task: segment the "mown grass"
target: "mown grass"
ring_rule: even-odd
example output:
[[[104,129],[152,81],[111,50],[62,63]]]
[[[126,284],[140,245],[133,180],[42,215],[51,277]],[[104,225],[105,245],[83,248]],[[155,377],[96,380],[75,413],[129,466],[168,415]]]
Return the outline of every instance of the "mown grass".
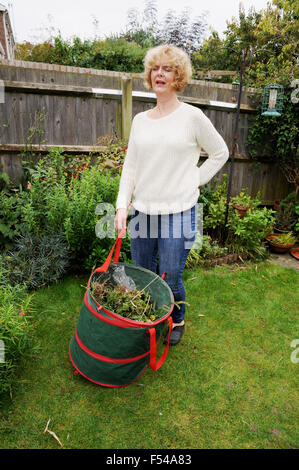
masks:
[[[299,441],[296,430],[298,394],[296,384],[299,364],[291,362],[291,342],[298,337],[299,274],[294,270],[264,262],[260,264],[248,263],[242,266],[220,266],[208,269],[197,268],[183,272],[187,299],[186,332],[180,344],[171,348],[166,362],[156,374],[149,367],[139,380],[128,387],[117,389],[100,387],[75,374],[68,356],[68,345],[78,318],[87,278],[68,277],[60,283],[37,291],[33,300],[32,320],[35,326],[36,337],[40,344],[40,352],[22,363],[18,379],[11,398],[7,399],[1,411],[0,430],[0,448],[61,448],[55,438],[44,430],[50,418],[49,429],[55,432],[65,448],[134,449],[269,448],[297,448]]]

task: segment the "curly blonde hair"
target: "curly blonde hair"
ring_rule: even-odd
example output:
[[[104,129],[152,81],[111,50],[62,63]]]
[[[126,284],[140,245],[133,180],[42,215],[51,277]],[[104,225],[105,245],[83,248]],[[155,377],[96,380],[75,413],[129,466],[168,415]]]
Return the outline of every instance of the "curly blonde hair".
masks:
[[[162,60],[166,60],[168,65],[173,67],[175,72],[175,78],[172,85],[177,92],[181,92],[188,83],[192,75],[192,68],[191,61],[187,53],[183,50],[175,46],[167,44],[163,44],[150,49],[147,52],[144,59],[144,85],[146,89],[152,89],[151,76],[151,71],[153,67]]]

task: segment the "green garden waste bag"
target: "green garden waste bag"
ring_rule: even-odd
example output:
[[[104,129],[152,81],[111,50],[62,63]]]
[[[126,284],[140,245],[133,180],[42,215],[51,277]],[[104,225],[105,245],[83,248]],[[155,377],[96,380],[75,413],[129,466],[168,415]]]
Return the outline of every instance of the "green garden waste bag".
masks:
[[[97,384],[108,387],[124,387],[139,379],[144,372],[148,364],[155,372],[159,369],[166,359],[169,348],[169,339],[172,326],[172,319],[171,315],[174,305],[174,296],[168,284],[163,280],[165,272],[161,277],[151,271],[132,264],[118,262],[122,239],[122,231],[113,246],[104,264],[93,271],[89,279],[74,334],[69,345],[69,357],[78,374]],[[165,305],[169,306],[169,311],[159,319],[152,322],[144,322],[128,319],[106,309],[104,305],[100,305],[92,296],[89,289],[92,281],[96,281],[99,276],[104,280],[108,278],[108,282],[112,282],[111,279],[121,279],[120,275],[125,276],[125,280],[131,282],[140,290],[147,286],[144,291],[148,291],[154,304],[157,309]],[[161,337],[166,322],[169,328],[167,344],[160,359],[157,361],[157,344]],[[113,263],[110,262],[115,248]]]

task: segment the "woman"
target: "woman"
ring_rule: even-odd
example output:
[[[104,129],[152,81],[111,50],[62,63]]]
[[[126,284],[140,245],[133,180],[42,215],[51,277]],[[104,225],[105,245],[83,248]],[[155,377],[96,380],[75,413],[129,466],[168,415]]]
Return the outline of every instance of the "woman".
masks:
[[[128,208],[132,197],[133,214],[130,223],[131,249],[133,263],[155,272],[159,255],[159,274],[166,272],[165,280],[172,290],[176,304],[172,312],[173,328],[170,337],[170,345],[177,345],[181,339],[185,328],[185,291],[182,278],[186,260],[196,236],[197,228],[196,220],[199,192],[199,187],[208,183],[227,161],[229,154],[227,146],[210,121],[201,110],[178,100],[177,93],[183,91],[192,75],[191,63],[187,54],[179,48],[169,45],[161,45],[149,50],[144,58],[145,76],[145,87],[153,90],[157,98],[157,104],[153,109],[139,113],[133,118],[126,157],[124,162],[116,205],[116,215],[114,221],[114,227],[118,232],[127,227]],[[207,152],[209,157],[200,167],[197,166],[201,147]]]

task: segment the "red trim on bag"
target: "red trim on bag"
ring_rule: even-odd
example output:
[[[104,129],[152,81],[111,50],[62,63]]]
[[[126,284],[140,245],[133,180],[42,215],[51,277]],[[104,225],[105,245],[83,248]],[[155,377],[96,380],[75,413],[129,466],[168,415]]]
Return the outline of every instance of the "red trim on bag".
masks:
[[[125,387],[133,383],[139,379],[144,373],[147,367],[146,365],[144,369],[142,372],[137,378],[130,382],[126,384],[122,385],[118,385],[106,384],[99,382],[96,381],[90,378],[81,372],[80,370],[75,364],[71,356],[70,347],[71,341],[69,344],[69,354],[70,360],[72,364],[78,373],[88,380],[98,385],[99,385],[112,388],[120,388]]]
[[[99,313],[95,310],[93,308],[89,302],[88,301],[87,296],[87,292],[86,290],[84,297],[84,301],[86,306],[91,313],[99,319],[103,321],[104,322],[117,326],[125,328],[127,328],[131,327],[136,328],[141,327],[138,325],[126,325],[124,321],[122,321],[118,320],[118,319],[114,320]],[[123,319],[123,317],[119,316],[119,318]]]
[[[109,254],[104,263],[101,267],[96,268],[94,272],[106,272],[111,262],[112,257],[114,249],[115,247],[114,259],[113,257],[113,262],[118,262],[120,256],[120,252],[122,241],[122,236],[124,236],[126,232],[126,228],[123,228],[120,233],[119,233],[116,241],[112,247]]]
[[[169,343],[170,335],[172,328],[173,321],[172,317],[168,317],[169,330],[168,335],[167,344],[161,357],[157,363],[156,354],[156,345],[157,347],[156,338],[156,332],[155,328],[151,328],[147,331],[150,335],[150,367],[155,371],[156,371],[161,367],[165,360],[167,356],[169,348]]]
[[[157,320],[153,322],[143,322],[135,320],[128,319],[108,310],[104,307],[102,305],[98,304],[100,309],[102,310],[113,318],[121,320],[131,326],[136,328],[140,327],[145,327],[154,326],[162,322],[168,318],[172,311],[174,307],[174,305],[172,305],[172,307],[170,311],[165,315]],[[97,303],[94,299],[93,300]]]
[[[92,351],[85,346],[82,342],[78,336],[77,329],[77,325],[75,328],[75,337],[79,346],[85,353],[94,358],[101,361],[111,363],[118,363],[120,364],[125,363],[129,363],[134,362],[145,357],[146,356],[150,353],[150,350],[145,353],[135,357],[130,358],[118,359],[110,358],[106,356],[101,355]]]

